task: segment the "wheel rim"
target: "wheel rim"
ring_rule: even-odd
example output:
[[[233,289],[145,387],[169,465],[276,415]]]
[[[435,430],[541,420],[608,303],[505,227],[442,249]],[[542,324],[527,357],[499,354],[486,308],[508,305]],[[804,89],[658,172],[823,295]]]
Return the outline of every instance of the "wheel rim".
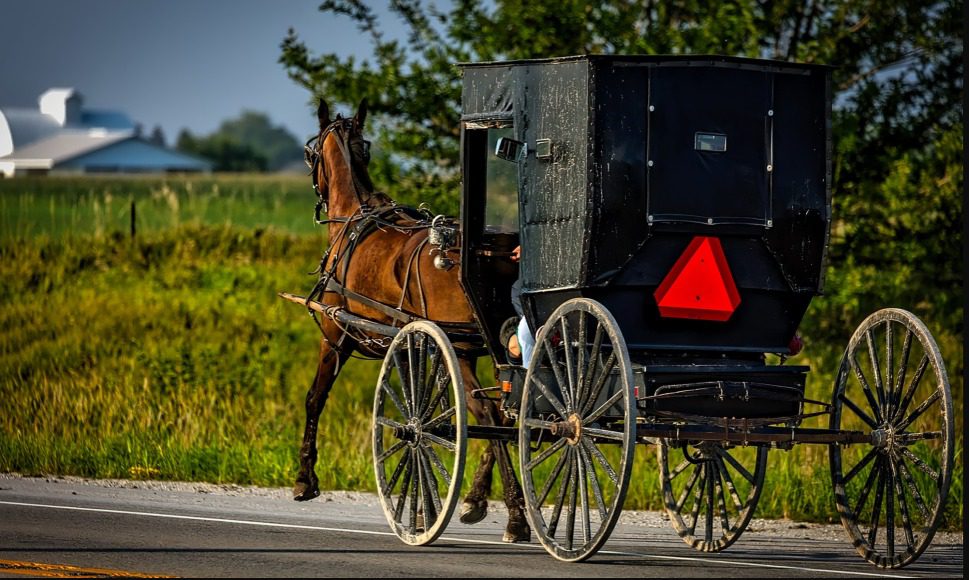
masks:
[[[862,323],[852,336],[841,363],[834,391],[830,428],[860,431],[871,434],[872,442],[843,449],[837,446],[830,447],[832,478],[838,511],[850,539],[864,559],[882,568],[898,568],[913,562],[928,546],[942,518],[950,482],[953,457],[954,420],[949,382],[937,344],[922,322],[908,311],[887,309],[874,313]]]
[[[519,427],[519,455],[528,519],[546,550],[558,559],[565,561],[581,561],[593,555],[607,540],[620,514],[628,483],[635,443],[635,420],[632,389],[632,370],[625,344],[615,320],[605,308],[590,299],[574,299],[557,308],[538,335],[523,394]]]
[[[762,447],[743,449],[728,449],[722,443],[711,442],[672,448],[664,439],[658,447],[660,474],[664,503],[674,528],[683,540],[694,549],[705,552],[716,552],[724,550],[739,539],[753,515],[763,486],[768,449]]]
[[[405,543],[416,545],[430,544],[444,532],[456,505],[462,480],[467,441],[464,388],[456,355],[445,334],[433,323],[418,321],[405,326],[393,341],[384,360],[378,380],[373,410],[373,458],[378,494],[390,527]]]

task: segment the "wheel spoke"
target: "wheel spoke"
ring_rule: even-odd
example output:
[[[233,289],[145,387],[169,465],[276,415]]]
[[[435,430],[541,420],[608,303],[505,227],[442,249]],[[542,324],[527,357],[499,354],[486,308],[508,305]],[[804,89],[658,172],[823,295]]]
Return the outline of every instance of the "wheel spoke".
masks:
[[[592,348],[589,354],[589,367],[588,371],[585,375],[582,387],[583,398],[580,402],[580,414],[586,412],[594,403],[590,387],[595,377],[595,370],[598,365],[602,342],[605,332],[605,328],[597,322],[596,330],[593,342]]]
[[[447,468],[434,449],[429,446],[422,446],[421,448],[426,455],[432,466],[436,468],[443,479],[446,486],[450,487],[451,483],[451,475]]]
[[[871,518],[871,526],[868,537],[868,541],[870,546],[874,547],[876,542],[877,534],[881,513],[881,509],[886,483],[885,479],[886,470],[882,462],[878,464],[878,481],[875,490],[875,496]]]
[[[900,411],[900,402],[907,372],[907,367],[912,344],[913,334],[910,329],[906,329],[906,335],[904,340],[894,387],[893,391],[894,396],[891,417],[894,421]]]
[[[418,382],[416,372],[414,340],[414,334],[408,334],[406,338],[407,340],[407,348],[408,370],[409,378],[408,387],[410,392],[410,396],[412,415],[417,415],[417,394],[415,390]]]
[[[889,560],[894,560],[895,544],[895,528],[894,515],[895,509],[894,502],[894,478],[891,469],[885,470],[886,520],[886,536],[888,556]],[[890,459],[887,463],[891,464]]]
[[[942,439],[944,436],[942,431],[929,431],[925,432],[917,432],[898,434],[895,435],[895,441],[897,444],[905,446],[910,445],[919,441]]]
[[[429,440],[434,443],[443,447],[450,451],[455,451],[456,447],[455,443],[442,438],[438,436],[431,433],[424,432],[423,437]]]
[[[707,471],[704,464],[700,464],[698,467],[698,472],[700,475],[700,485],[696,486],[694,493],[694,503],[691,512],[691,524],[689,527],[689,531],[691,535],[695,534],[696,526],[699,519],[699,513],[702,506],[702,501],[703,491],[705,490],[707,477]]]
[[[624,433],[603,429],[587,427],[583,427],[583,435],[585,435],[618,441],[623,441],[625,438]]]
[[[536,504],[539,508],[543,505],[555,482],[558,478],[568,460],[568,449],[566,452],[561,454],[556,464],[553,468],[551,473],[543,486],[542,492],[538,494]]]
[[[569,414],[566,409],[560,401],[542,381],[533,373],[531,377],[532,382],[536,385],[549,402],[559,414],[561,418],[565,419],[568,418]]]
[[[552,513],[549,521],[548,530],[549,537],[554,537],[561,514],[562,509],[565,503],[567,490],[571,480],[572,474],[571,448],[566,448],[563,458],[565,459],[566,466],[566,470],[561,482]]]
[[[576,375],[576,390],[575,399],[577,408],[582,408],[583,404],[583,397],[585,393],[585,377],[587,373],[586,364],[586,335],[587,329],[586,312],[581,309],[578,313],[578,319],[576,343],[577,350]]]
[[[715,446],[714,449],[717,455],[730,463],[739,474],[752,484],[756,483],[754,476],[728,452],[719,446]]]
[[[912,476],[904,462],[904,458],[899,461],[899,470],[903,481],[918,509],[924,521],[929,519],[929,510]]]
[[[870,407],[875,411],[875,423],[879,424],[883,421],[880,412],[880,407],[871,391],[868,381],[860,367],[853,352],[849,358],[852,368],[855,372],[856,377],[860,384]]]
[[[437,481],[429,462],[423,450],[419,450],[418,457],[421,468],[421,479],[423,488],[424,500],[425,529],[432,527],[437,520],[442,507],[437,486]]]
[[[407,441],[399,441],[386,450],[377,457],[377,462],[383,462],[407,446]]]
[[[869,463],[878,455],[878,450],[873,448],[863,457],[861,461],[857,464],[845,475],[843,479],[846,485],[849,482]]]
[[[570,403],[577,400],[576,370],[573,365],[572,348],[572,338],[569,331],[570,330],[567,317],[563,316],[560,320],[561,343],[563,347],[567,380],[566,387],[562,391],[568,391],[568,395],[565,397],[567,405],[573,409],[576,407]]]
[[[416,529],[418,510],[418,494],[420,469],[419,465],[415,467],[417,472],[411,481],[410,492],[410,533],[415,535],[417,531]],[[411,451],[412,458],[412,462],[416,464],[417,462],[413,448]]]
[[[608,513],[607,511],[603,493],[589,452],[584,446],[579,451],[580,456],[585,465],[586,471],[589,475],[589,482],[593,492],[601,521],[605,521]],[[610,478],[616,483],[614,472]]]
[[[915,545],[914,535],[912,529],[910,514],[902,483],[902,479],[899,461],[897,465],[893,460],[892,467],[893,477],[895,492],[898,502],[902,519],[902,524],[905,534],[905,539],[909,548]]]
[[[597,461],[610,480],[615,485],[619,485],[619,480],[618,476],[603,453],[598,448],[592,440],[588,438],[582,438],[581,443],[586,452]]]
[[[615,352],[612,352],[603,365],[595,384],[591,390],[588,398],[582,408],[580,414],[582,415],[586,414],[596,402],[604,386],[614,367],[619,363]]]
[[[678,513],[682,511],[691,492],[696,484],[700,474],[700,467],[694,464],[694,468],[688,481],[675,505],[675,511]]]
[[[567,379],[563,376],[554,347],[553,347],[549,338],[548,333],[543,339],[543,343],[549,362],[549,366],[552,368],[557,384],[561,386],[567,385]],[[560,389],[562,397],[565,403],[560,412],[563,418],[568,416],[568,411],[573,409],[572,402],[567,387]],[[546,393],[546,397],[549,397],[551,403],[551,393]],[[558,405],[555,410],[559,410]]]
[[[429,430],[447,421],[456,415],[456,408],[452,406],[447,409],[440,415],[425,423],[422,428],[425,430]]]
[[[931,476],[934,481],[938,483],[942,475],[930,466],[922,459],[916,455],[910,450],[906,448],[901,448],[902,455],[910,460],[918,468],[925,473]]]
[[[908,417],[896,425],[896,430],[903,430],[906,428],[925,412],[936,402],[940,400],[941,394],[939,390],[935,390],[931,396],[920,404]]]
[[[404,399],[404,405],[402,413],[405,417],[409,417],[413,416],[413,411],[412,400],[410,396],[411,389],[408,385],[408,380],[410,376],[410,372],[403,367],[409,366],[402,359],[402,352],[396,349],[393,354],[394,365],[400,380],[401,388],[401,394]]]
[[[388,497],[392,496],[394,487],[407,466],[409,465],[409,454],[405,454],[401,458],[396,467],[384,490],[384,495]]]
[[[570,550],[573,549],[573,542],[575,527],[577,495],[578,495],[578,468],[576,455],[573,449],[571,452],[571,468],[569,476],[570,484],[569,482],[570,493],[567,495],[569,500],[567,513],[565,537],[566,544],[566,549]]]
[[[421,414],[421,418],[422,422],[426,422],[428,418],[432,415],[437,407],[442,404],[442,401],[447,401],[448,389],[448,385],[441,385],[438,392],[434,397],[434,399]]]
[[[406,460],[406,467],[400,493],[398,497],[398,501],[395,507],[394,520],[399,523],[402,523],[403,512],[409,491],[413,468],[412,461],[413,458],[411,453],[409,453],[405,456]]]
[[[693,464],[690,460],[684,459],[676,468],[670,471],[669,476],[669,480],[671,481],[684,472],[688,468]]]
[[[909,386],[896,412],[896,418],[902,416],[910,403],[915,394],[915,392],[928,366],[929,360],[927,355],[923,355],[912,381]]]
[[[894,394],[893,390],[894,378],[893,374],[894,370],[894,339],[893,326],[890,320],[885,322],[886,341],[885,382],[884,388],[886,392],[885,401],[885,409],[883,416],[891,418],[893,413]]]
[[[715,475],[712,468],[712,462],[707,461],[704,467],[706,472],[705,501],[706,499],[705,528],[705,540],[707,544],[712,543],[713,539],[714,513],[715,498],[714,483]]]
[[[525,468],[530,471],[534,470],[538,465],[542,463],[567,444],[566,440],[560,438],[549,446],[543,451],[526,464]]]
[[[583,419],[583,426],[591,424],[598,420],[604,413],[610,409],[623,398],[624,392],[620,390],[615,393],[593,412]]]
[[[399,397],[387,380],[386,379],[380,382],[380,387],[391,401],[399,413],[403,417],[409,417],[409,415],[405,409],[404,403],[400,401]]]
[[[882,417],[887,416],[885,412],[886,403],[878,355],[875,346],[875,342],[872,335],[874,329],[870,328],[865,332],[865,337],[874,379],[875,387],[875,394],[878,402],[879,416]]]
[[[575,453],[578,472],[579,496],[579,507],[581,510],[579,514],[582,526],[582,534],[583,544],[589,543],[591,536],[591,528],[587,476],[586,466],[582,454],[582,448],[577,448]]]
[[[839,395],[839,399],[863,421],[872,429],[878,429],[878,424],[853,402],[848,398],[846,394],[843,393]]]
[[[723,462],[722,458],[718,456],[716,459],[717,460],[724,479],[725,484],[736,508],[742,511],[744,504],[738,494],[731,475]]]
[[[867,502],[873,484],[877,476],[882,459],[880,454],[876,459],[875,464],[869,472],[868,476],[858,498],[858,501],[853,512],[855,520],[860,521],[863,509]]]
[[[404,425],[393,420],[382,416],[377,416],[379,417],[375,417],[375,422],[380,425],[393,429],[403,429],[406,427]]]
[[[714,462],[717,469],[717,476],[715,480],[715,488],[717,494],[722,533],[725,534],[730,530],[729,518],[727,513],[726,500],[724,492],[725,483],[723,480],[725,469],[719,457],[715,457]]]
[[[522,418],[522,424],[529,427],[534,428],[550,430],[555,422],[532,418]]]

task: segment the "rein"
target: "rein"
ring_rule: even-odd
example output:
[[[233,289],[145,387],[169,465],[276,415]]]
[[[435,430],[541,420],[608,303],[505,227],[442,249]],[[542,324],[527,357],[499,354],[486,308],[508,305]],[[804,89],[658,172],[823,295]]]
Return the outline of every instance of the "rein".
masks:
[[[389,205],[372,206],[368,203],[375,195],[371,187],[361,180],[355,173],[350,142],[353,130],[353,119],[337,118],[304,144],[304,159],[312,174],[313,186],[317,196],[314,218],[316,224],[343,224],[333,235],[316,271],[320,277],[305,299],[307,308],[328,343],[342,350],[344,340],[349,336],[360,346],[386,348],[388,337],[374,338],[351,326],[338,324],[341,334],[336,342],[330,339],[309,303],[329,291],[343,296],[345,310],[347,301],[351,299],[374,308],[393,320],[393,325],[404,324],[427,316],[427,308],[422,279],[418,270],[416,278],[421,314],[405,312],[402,308],[410,285],[412,268],[415,263],[419,264],[418,253],[429,245],[427,240],[420,244],[410,257],[400,299],[396,307],[381,303],[347,288],[337,278],[345,280],[355,248],[370,233],[387,228],[405,233],[437,227],[431,212],[422,206],[416,210],[397,205],[391,200]],[[358,208],[350,215],[321,219],[321,212],[329,212],[330,171],[323,158],[323,147],[326,140],[332,133],[351,176],[351,186]],[[370,156],[370,141],[363,140],[363,164],[368,163]],[[469,331],[475,328],[472,324],[444,322],[449,326]],[[337,323],[336,317],[329,317]],[[439,252],[447,251],[440,247]]]

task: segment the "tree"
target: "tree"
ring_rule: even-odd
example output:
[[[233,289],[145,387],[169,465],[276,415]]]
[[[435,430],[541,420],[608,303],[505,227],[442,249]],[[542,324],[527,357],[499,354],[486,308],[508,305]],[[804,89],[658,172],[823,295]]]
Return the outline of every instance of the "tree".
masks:
[[[184,129],[180,133],[175,147],[179,150],[205,157],[215,162],[215,171],[255,171],[278,170],[295,161],[302,161],[303,150],[298,140],[282,126],[273,126],[270,119],[266,114],[252,111],[245,111],[236,118],[223,121],[216,131],[205,137],[196,137]]]
[[[180,151],[208,159],[213,162],[214,171],[239,172],[261,172],[266,170],[268,165],[267,158],[259,152],[231,137],[218,133],[202,137],[196,137],[186,129],[181,130],[176,142],[176,149]]]
[[[811,332],[843,341],[845,325],[857,323],[878,298],[891,297],[892,304],[921,305],[919,313],[942,322],[954,332],[961,332],[961,283],[958,262],[962,208],[959,199],[963,177],[960,140],[963,130],[961,4],[955,0],[731,0],[722,2],[638,0],[563,0],[553,4],[523,0],[497,0],[492,3],[454,0],[446,10],[420,0],[392,0],[389,11],[404,23],[409,35],[403,40],[385,37],[374,9],[361,0],[325,0],[319,9],[333,17],[348,17],[372,42],[373,54],[363,59],[312,53],[292,29],[282,42],[280,60],[292,79],[315,95],[347,108],[367,96],[377,131],[373,169],[375,181],[410,188],[438,186],[422,192],[423,199],[452,201],[459,177],[459,122],[461,81],[454,63],[595,53],[690,54],[712,53],[833,65],[834,222],[830,256],[839,269],[833,271],[824,307],[837,316],[837,324],[820,323]],[[925,288],[931,288],[946,298],[925,306]]]
[[[303,149],[298,140],[282,126],[273,126],[270,119],[266,114],[252,111],[244,111],[236,118],[224,121],[216,132],[250,147],[258,152],[267,159],[267,168],[274,171],[280,169],[293,162],[300,162],[303,157]]]
[[[148,142],[161,147],[166,147],[166,141],[164,133],[160,125],[155,125],[148,139]]]

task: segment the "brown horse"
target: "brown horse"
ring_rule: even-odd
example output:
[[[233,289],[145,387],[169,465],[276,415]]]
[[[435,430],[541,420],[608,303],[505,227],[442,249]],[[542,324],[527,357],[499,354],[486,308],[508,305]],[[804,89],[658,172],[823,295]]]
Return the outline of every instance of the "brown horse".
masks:
[[[368,173],[369,143],[362,138],[362,131],[367,114],[366,101],[362,101],[354,117],[330,119],[327,104],[321,100],[318,111],[320,134],[307,147],[307,160],[311,165],[314,185],[319,199],[318,209],[326,211],[331,246],[321,263],[323,272],[332,272],[345,289],[352,291],[349,297],[321,288],[323,304],[346,307],[356,315],[384,324],[394,323],[385,311],[352,297],[354,293],[433,321],[473,323],[473,315],[460,285],[458,268],[437,269],[428,251],[419,251],[426,242],[429,229],[380,227],[359,238],[347,234],[347,229],[365,214],[381,210],[394,205],[389,197],[375,191]],[[318,480],[313,468],[317,459],[317,430],[319,418],[340,368],[354,351],[373,357],[382,357],[386,350],[381,337],[350,330],[325,316],[319,319],[322,335],[317,373],[306,397],[306,424],[300,454],[300,468],[294,488],[294,499],[301,502],[319,496]],[[487,446],[461,510],[461,521],[473,524],[485,518],[494,465],[498,463],[509,519],[503,539],[510,542],[530,540],[530,530],[525,517],[523,495],[504,442],[496,441]],[[471,396],[471,392],[479,387],[474,371],[474,360],[466,356],[459,359],[470,411],[481,425],[509,424],[492,401]],[[351,260],[346,255],[348,245],[353,245]]]

